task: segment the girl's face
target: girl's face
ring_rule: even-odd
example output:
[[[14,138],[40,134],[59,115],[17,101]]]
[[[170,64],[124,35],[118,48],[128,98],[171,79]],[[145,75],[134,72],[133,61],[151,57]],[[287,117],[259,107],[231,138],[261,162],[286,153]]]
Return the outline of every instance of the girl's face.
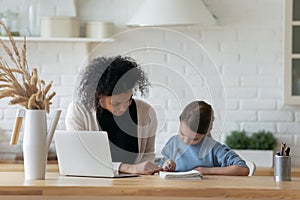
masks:
[[[102,107],[107,110],[111,112],[112,114],[116,116],[120,116],[124,114],[128,108],[132,101],[133,92],[132,90],[128,90],[127,92],[115,95],[109,96],[105,96],[101,98],[100,97],[100,102],[99,102],[101,106]]]
[[[191,131],[189,127],[184,123],[186,122],[180,122],[179,132],[179,136],[186,145],[195,145],[199,143],[205,135],[199,134],[198,134],[195,132]]]

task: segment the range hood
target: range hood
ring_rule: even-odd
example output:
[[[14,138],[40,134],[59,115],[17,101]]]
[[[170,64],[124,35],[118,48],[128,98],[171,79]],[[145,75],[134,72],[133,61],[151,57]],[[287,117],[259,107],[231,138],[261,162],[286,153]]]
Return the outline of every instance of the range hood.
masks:
[[[164,26],[187,25],[192,25],[196,24],[205,25],[212,25],[216,24],[216,19],[204,4],[202,0],[144,0],[134,14],[127,24],[127,26]]]

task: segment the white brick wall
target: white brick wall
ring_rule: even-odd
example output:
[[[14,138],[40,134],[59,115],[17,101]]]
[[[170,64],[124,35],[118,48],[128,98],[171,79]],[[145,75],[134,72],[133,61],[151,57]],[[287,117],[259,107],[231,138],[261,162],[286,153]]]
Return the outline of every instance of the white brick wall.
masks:
[[[224,139],[226,134],[233,130],[245,130],[251,132],[263,129],[274,132],[279,141],[287,142],[292,148],[294,166],[300,166],[300,135],[299,131],[300,111],[299,107],[293,106],[287,106],[283,104],[283,57],[284,53],[283,32],[284,1],[278,0],[203,0],[218,19],[219,25],[215,27],[202,27],[198,26],[180,27],[171,27],[171,30],[175,30],[192,38],[207,50],[217,66],[214,66],[203,51],[190,40],[180,37],[171,31],[150,31],[142,35],[137,34],[136,38],[127,44],[125,38],[112,44],[113,48],[119,48],[121,52],[140,46],[138,41],[147,40],[145,46],[165,45],[163,51],[145,49],[129,53],[140,62],[148,73],[151,80],[156,82],[151,89],[150,96],[145,100],[155,106],[160,121],[156,144],[157,154],[169,137],[177,132],[178,124],[178,115],[186,103],[196,98],[204,99],[213,104],[217,115],[226,117],[217,117],[213,133],[218,138]],[[54,89],[58,94],[55,98],[53,108],[63,108],[62,116],[58,128],[63,129],[66,108],[72,97],[73,86],[78,72],[87,54],[87,45],[79,43],[45,43],[41,42],[28,44],[28,56],[30,66],[37,66],[41,74],[47,81],[54,80]],[[112,20],[115,24],[115,32],[118,33],[128,28],[124,25],[139,4],[139,0],[89,0],[85,1],[81,0],[78,4],[78,12],[82,21],[82,26],[86,20]],[[0,100],[0,127],[3,131],[1,133],[0,154],[4,158],[8,151],[12,154],[21,149],[6,146],[10,138],[1,135],[10,136],[16,108],[7,106],[7,100]],[[66,8],[66,3],[60,3],[53,1],[49,6],[54,10],[68,14],[73,12]],[[17,0],[0,0],[0,12],[7,6],[17,10]],[[179,55],[188,55],[186,59],[196,61],[198,72]],[[108,46],[104,45],[98,55],[109,53]],[[223,80],[225,95],[219,86]],[[179,54],[173,54],[169,51],[175,51]],[[221,137],[219,133],[222,126]],[[218,76],[222,79],[219,83]]]

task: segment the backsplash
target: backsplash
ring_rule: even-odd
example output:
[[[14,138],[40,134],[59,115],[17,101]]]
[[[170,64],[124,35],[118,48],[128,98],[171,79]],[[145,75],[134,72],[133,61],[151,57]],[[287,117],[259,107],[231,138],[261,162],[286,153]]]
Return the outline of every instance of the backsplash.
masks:
[[[280,0],[204,0],[211,11],[217,18],[219,25],[210,27],[191,26],[145,29],[129,29],[124,25],[139,4],[139,0],[77,0],[77,13],[81,20],[81,35],[84,35],[84,25],[86,21],[93,20],[114,21],[115,41],[100,44],[89,56],[89,51],[98,44],[75,42],[28,42],[28,58],[29,66],[37,66],[40,75],[47,83],[52,79],[54,83],[53,90],[58,93],[54,98],[52,110],[59,108],[64,109],[57,129],[65,129],[64,121],[67,107],[71,100],[76,78],[81,68],[85,66],[87,57],[104,56],[119,54],[132,56],[139,62],[148,74],[152,85],[149,95],[145,100],[155,107],[160,122],[156,142],[156,149],[158,156],[161,149],[169,137],[177,133],[178,125],[178,116],[185,104],[194,99],[203,99],[211,103],[215,110],[215,121],[212,135],[217,139],[223,142],[226,135],[233,130],[244,130],[248,132],[253,132],[263,129],[274,133],[279,142],[286,142],[291,148],[292,162],[293,166],[300,166],[300,111],[299,107],[283,105],[284,39],[284,2]],[[7,100],[0,100],[0,160],[13,159],[22,152],[21,146],[9,146],[10,136],[14,122],[17,107],[7,107]],[[75,11],[67,9],[66,4],[73,1],[52,1],[53,10],[65,10],[66,15],[71,15]],[[9,7],[13,10],[18,10],[18,0],[0,0],[0,13],[4,6]]]

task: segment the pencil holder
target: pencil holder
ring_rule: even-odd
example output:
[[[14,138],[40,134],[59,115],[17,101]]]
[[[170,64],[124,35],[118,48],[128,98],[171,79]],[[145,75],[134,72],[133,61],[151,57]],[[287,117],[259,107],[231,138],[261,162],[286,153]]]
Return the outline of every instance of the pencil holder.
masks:
[[[291,157],[289,156],[281,156],[275,155],[274,158],[274,175],[275,181],[291,181]]]

